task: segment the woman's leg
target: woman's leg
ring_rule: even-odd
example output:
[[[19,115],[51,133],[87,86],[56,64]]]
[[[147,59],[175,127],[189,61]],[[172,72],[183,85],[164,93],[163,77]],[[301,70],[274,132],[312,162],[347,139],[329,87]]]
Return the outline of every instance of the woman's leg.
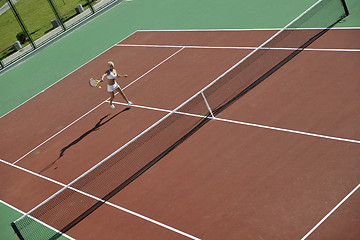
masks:
[[[118,90],[118,91],[122,96],[127,103],[131,103],[123,92],[121,88],[120,87],[116,89]]]
[[[113,104],[112,101],[113,103],[114,96],[114,92],[109,92],[110,96],[110,106],[114,105]]]

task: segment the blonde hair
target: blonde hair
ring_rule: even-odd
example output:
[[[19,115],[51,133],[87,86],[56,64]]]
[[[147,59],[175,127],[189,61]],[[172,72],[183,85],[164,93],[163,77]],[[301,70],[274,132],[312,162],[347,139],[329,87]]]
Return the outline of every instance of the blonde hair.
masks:
[[[110,62],[109,60],[108,65],[110,68],[111,66],[114,67],[114,64],[111,60]]]

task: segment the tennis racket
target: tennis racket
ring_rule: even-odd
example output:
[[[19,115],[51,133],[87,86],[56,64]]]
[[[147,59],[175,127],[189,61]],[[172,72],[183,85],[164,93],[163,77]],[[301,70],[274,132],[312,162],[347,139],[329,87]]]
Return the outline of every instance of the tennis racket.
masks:
[[[91,87],[96,87],[97,86],[99,82],[102,82],[99,80],[97,80],[93,78],[90,78],[89,83]]]

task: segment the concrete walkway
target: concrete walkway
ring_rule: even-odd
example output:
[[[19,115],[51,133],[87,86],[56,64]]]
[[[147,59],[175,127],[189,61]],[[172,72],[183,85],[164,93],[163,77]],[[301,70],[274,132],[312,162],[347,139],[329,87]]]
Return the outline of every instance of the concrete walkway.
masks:
[[[6,3],[1,7],[0,8],[0,15],[1,15],[6,12],[6,11],[10,9],[10,7],[8,3]],[[14,4],[20,0],[12,0],[13,5]]]

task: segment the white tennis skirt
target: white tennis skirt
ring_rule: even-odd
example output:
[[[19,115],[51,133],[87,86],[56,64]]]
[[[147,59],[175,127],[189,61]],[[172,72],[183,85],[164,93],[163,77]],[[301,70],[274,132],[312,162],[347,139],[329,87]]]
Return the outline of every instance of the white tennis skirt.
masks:
[[[118,87],[119,89],[119,86],[117,82],[114,83],[116,84],[111,85],[107,85],[107,90],[108,92],[112,92],[116,90]]]

